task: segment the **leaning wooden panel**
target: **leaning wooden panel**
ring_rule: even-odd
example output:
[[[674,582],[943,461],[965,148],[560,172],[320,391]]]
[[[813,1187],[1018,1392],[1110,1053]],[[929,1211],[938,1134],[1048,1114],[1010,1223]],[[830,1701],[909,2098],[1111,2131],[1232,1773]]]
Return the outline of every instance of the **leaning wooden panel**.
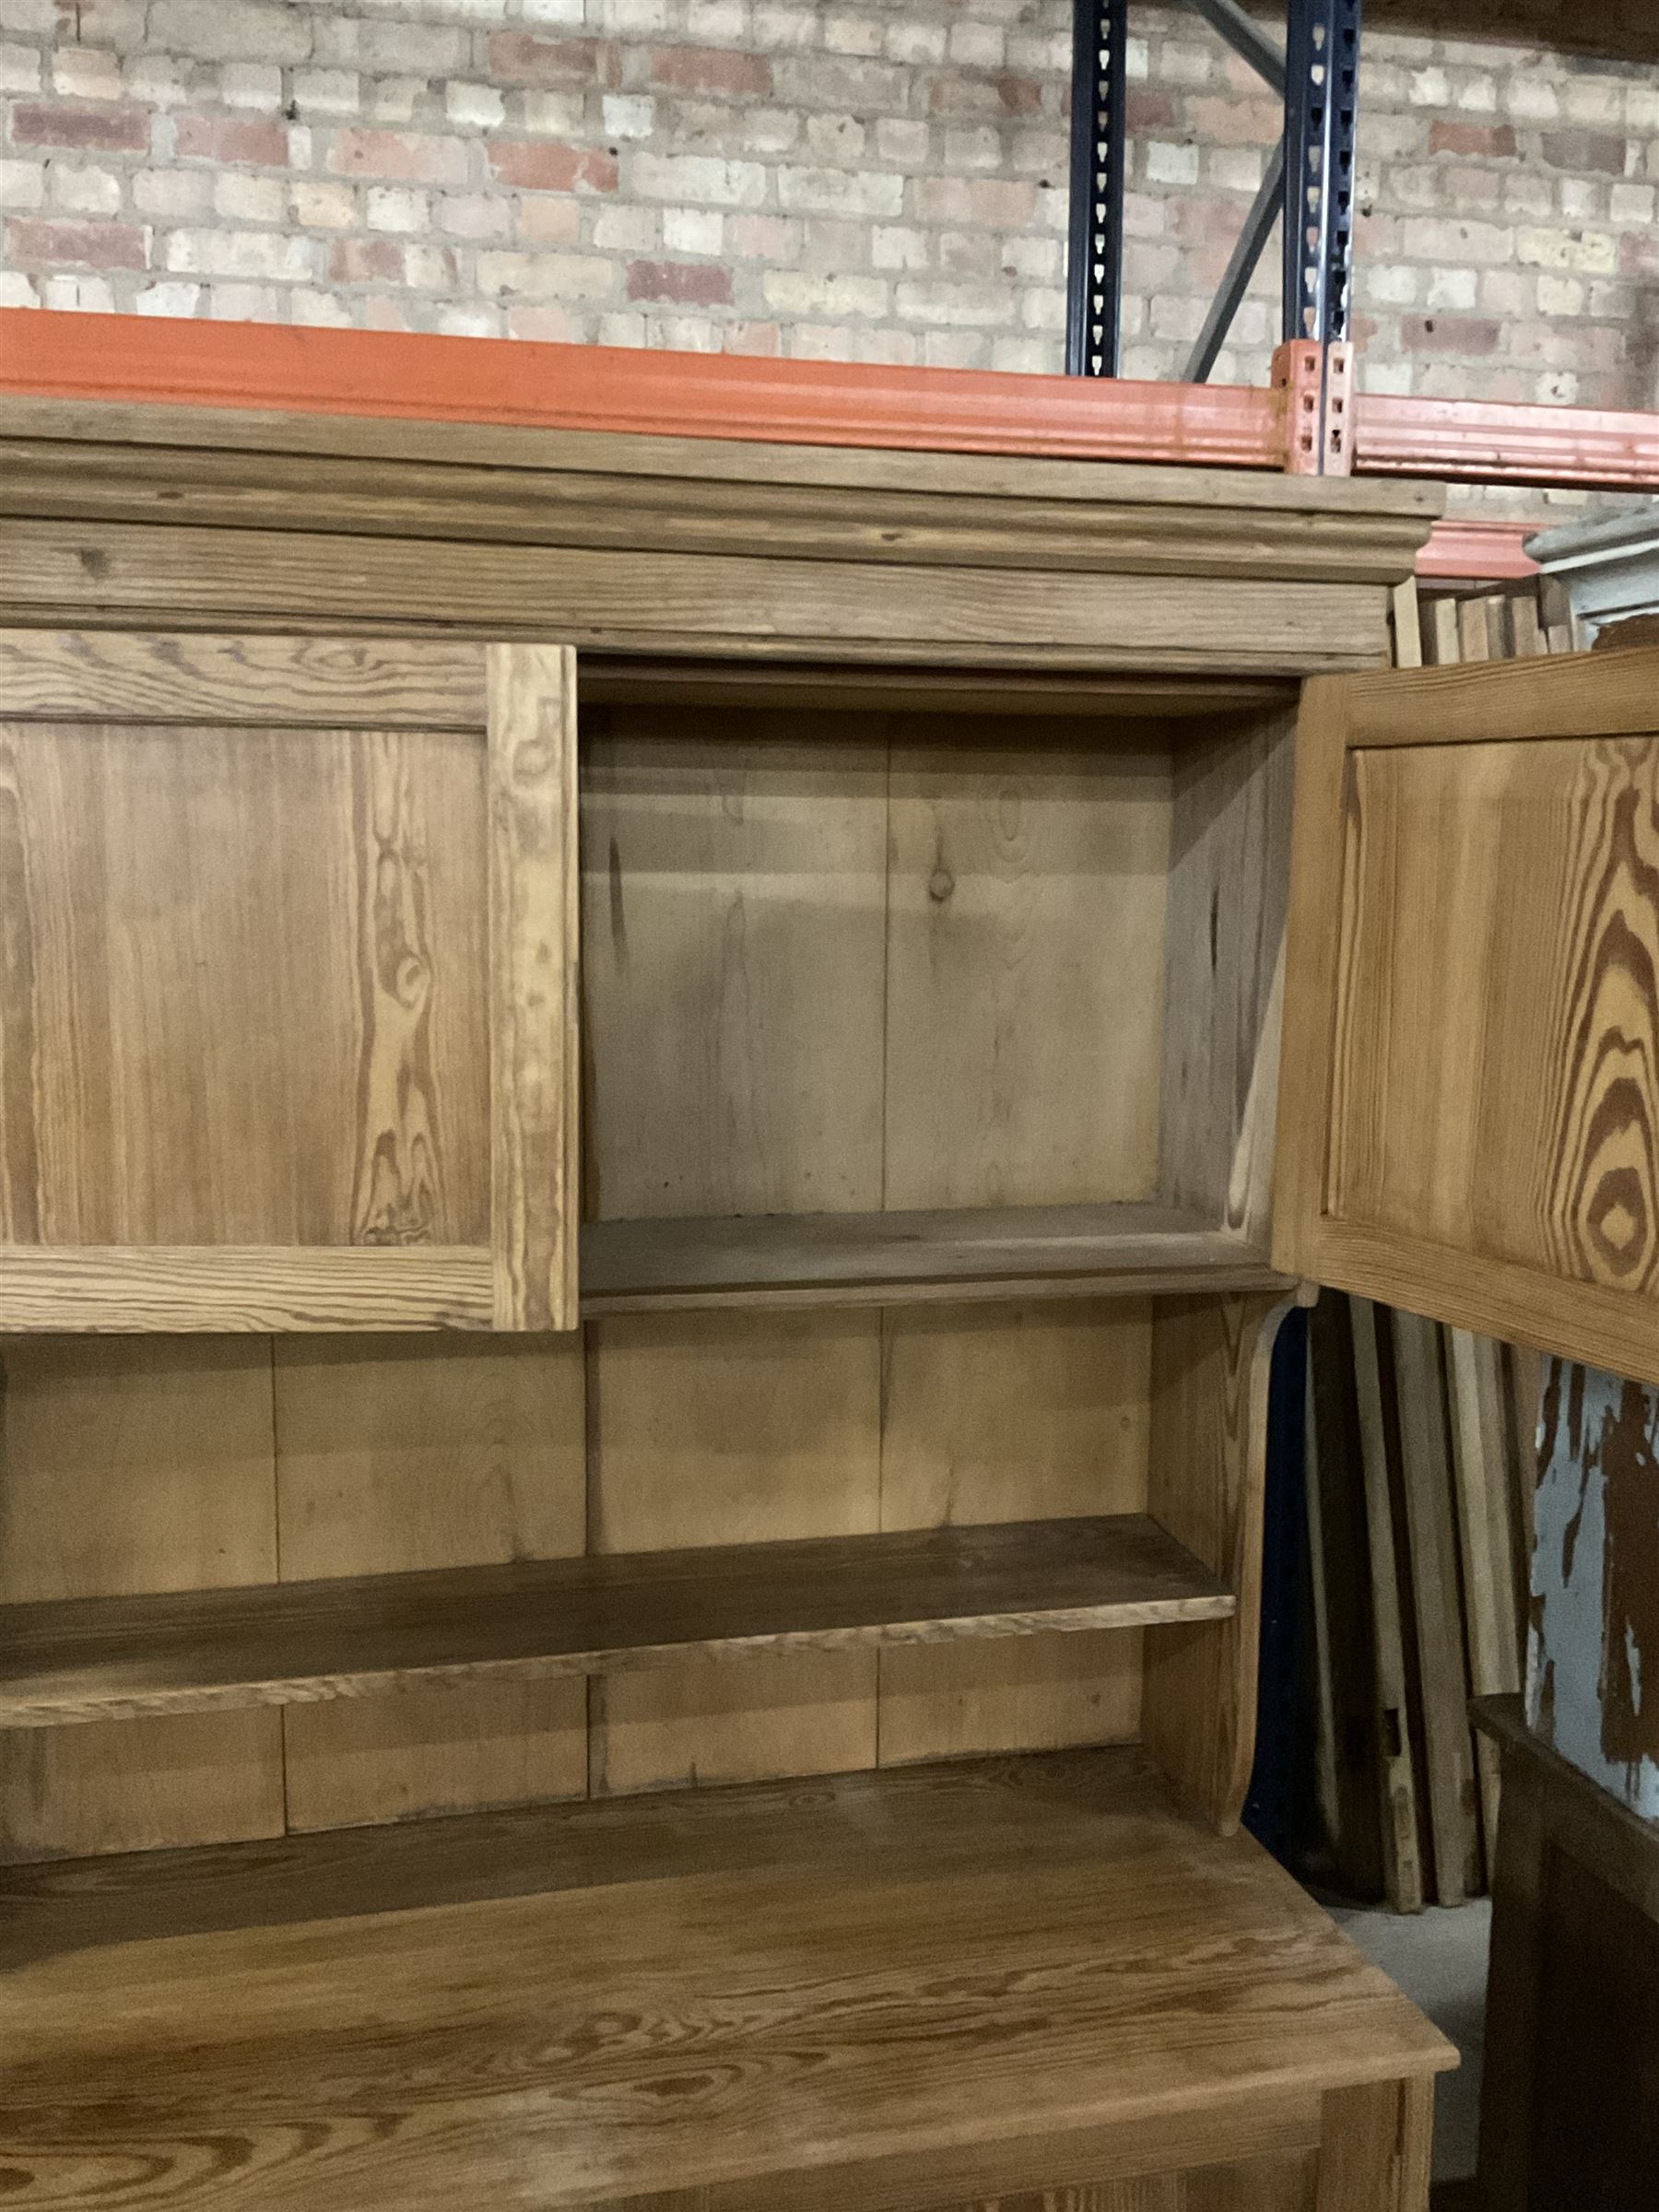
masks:
[[[1648,1380],[1659,1380],[1659,900],[1654,809],[1659,797],[1659,654],[1636,653],[1419,671],[1310,686],[1301,724],[1276,1257],[1282,1267],[1490,1335],[1518,1339]]]
[[[578,990],[579,914],[575,654],[566,647],[500,646],[488,651],[489,959],[491,1242],[497,1329],[571,1329],[577,1325],[578,1221],[580,1217]]]

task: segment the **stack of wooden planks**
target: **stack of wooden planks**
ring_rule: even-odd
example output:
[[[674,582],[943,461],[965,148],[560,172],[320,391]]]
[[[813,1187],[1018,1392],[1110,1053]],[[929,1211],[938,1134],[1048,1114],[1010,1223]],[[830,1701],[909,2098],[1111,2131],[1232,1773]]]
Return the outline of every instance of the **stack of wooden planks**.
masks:
[[[1328,1292],[1311,1317],[1308,1408],[1309,1609],[1316,1821],[1330,1875],[1359,1893],[1382,1894],[1397,1911],[1459,1902],[1486,1889],[1499,1815],[1499,1775],[1494,1747],[1470,1737],[1467,1700],[1520,1688],[1525,1629],[1540,1380],[1538,1355]],[[1394,595],[1394,658],[1405,666],[1581,650],[1565,598],[1547,582],[1401,589]]]

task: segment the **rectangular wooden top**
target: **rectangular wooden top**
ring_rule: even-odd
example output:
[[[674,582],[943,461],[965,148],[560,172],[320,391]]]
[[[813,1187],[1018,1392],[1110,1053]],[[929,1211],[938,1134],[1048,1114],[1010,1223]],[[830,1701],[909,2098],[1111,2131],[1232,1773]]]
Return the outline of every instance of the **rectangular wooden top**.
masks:
[[[844,2173],[920,2157],[970,2166],[1008,2142],[1431,2072],[1453,2063],[1450,2047],[1253,1841],[1220,1839],[1178,1812],[1137,1751],[957,1765],[663,1797],[7,1874],[0,1883],[0,2165],[18,2212],[88,2199],[118,2173],[128,2212],[210,2201],[218,2212],[454,2212],[457,2206],[567,2207],[707,2188],[709,2203],[772,2202],[770,2178],[817,2174],[827,2203]]]

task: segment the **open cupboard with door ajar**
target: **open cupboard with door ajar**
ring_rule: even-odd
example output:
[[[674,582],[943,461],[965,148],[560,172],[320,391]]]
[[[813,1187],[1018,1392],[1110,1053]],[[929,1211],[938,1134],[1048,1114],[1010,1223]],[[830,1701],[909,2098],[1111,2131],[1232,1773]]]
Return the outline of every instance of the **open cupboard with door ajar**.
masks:
[[[1655,742],[1645,655],[1386,674],[1389,610],[1439,503],[1414,485],[13,399],[0,405],[0,2173],[18,2206],[280,2207],[633,2206],[636,2212],[1421,2211],[1440,2037],[1237,1827],[1253,1743],[1267,1356],[1284,1307],[1321,1281],[1655,1380]]]

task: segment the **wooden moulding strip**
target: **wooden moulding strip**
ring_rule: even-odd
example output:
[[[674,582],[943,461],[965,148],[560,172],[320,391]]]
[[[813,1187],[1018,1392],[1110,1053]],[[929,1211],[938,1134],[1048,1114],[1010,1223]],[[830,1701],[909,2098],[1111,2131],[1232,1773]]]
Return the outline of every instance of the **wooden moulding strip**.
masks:
[[[413,335],[99,315],[66,316],[0,310],[0,394],[170,404],[852,446],[1182,463],[1277,470],[1283,460],[1283,398],[1266,390],[791,360]]]
[[[249,1332],[489,1327],[493,1310],[490,1253],[483,1248],[430,1246],[51,1247],[15,1244],[0,1247],[0,1329],[18,1334],[71,1329],[90,1333]]]
[[[1133,1514],[465,1568],[134,1597],[45,1602],[0,1608],[0,1726],[27,1726],[312,1702],[465,1683],[544,1679],[780,1653],[1093,1630],[1229,1618],[1237,1608],[1233,1592],[1147,1515]]]

